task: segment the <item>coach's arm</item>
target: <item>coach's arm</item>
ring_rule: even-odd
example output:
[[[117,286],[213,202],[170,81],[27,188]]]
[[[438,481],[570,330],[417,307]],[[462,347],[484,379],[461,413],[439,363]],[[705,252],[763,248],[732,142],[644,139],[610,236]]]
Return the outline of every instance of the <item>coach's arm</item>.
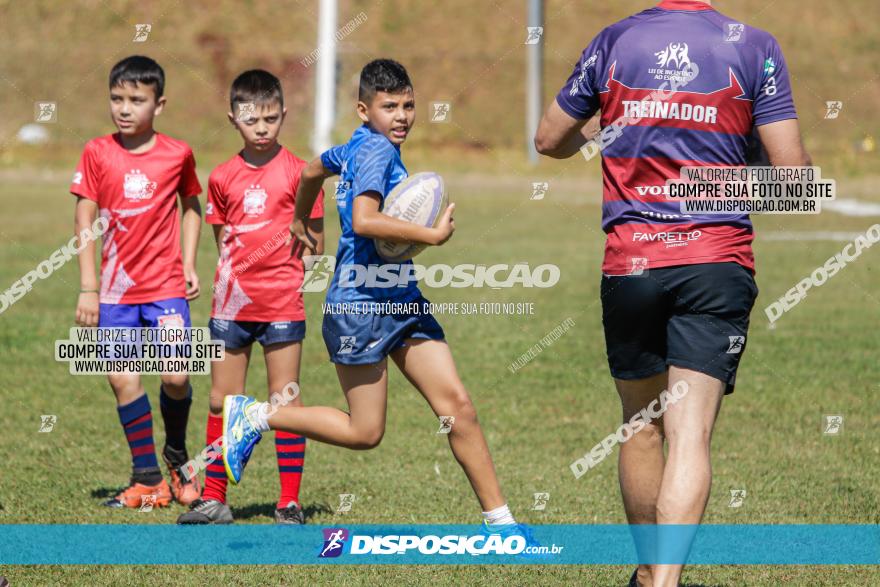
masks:
[[[587,121],[574,118],[564,111],[554,99],[544,115],[534,138],[535,148],[540,154],[559,159],[567,158],[577,153],[582,146],[599,132],[600,128],[599,113]]]
[[[757,128],[760,139],[767,152],[770,163],[774,166],[812,166],[812,161],[802,142],[797,119],[787,119],[759,126]]]

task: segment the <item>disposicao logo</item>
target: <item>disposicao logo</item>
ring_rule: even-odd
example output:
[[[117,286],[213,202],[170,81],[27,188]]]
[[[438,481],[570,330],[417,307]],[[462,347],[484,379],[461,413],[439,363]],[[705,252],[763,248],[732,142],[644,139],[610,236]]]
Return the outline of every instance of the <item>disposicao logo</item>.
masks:
[[[349,535],[347,529],[338,528],[322,529],[324,536],[324,544],[318,558],[332,558],[339,557],[343,551],[343,547]]]

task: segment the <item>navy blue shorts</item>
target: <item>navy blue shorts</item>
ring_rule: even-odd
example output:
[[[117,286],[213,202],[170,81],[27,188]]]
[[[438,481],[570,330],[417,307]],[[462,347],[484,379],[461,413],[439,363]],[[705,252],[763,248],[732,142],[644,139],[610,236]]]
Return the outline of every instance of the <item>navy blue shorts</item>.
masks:
[[[212,340],[223,340],[227,349],[241,349],[258,342],[264,347],[274,344],[301,341],[305,338],[306,326],[305,321],[284,321],[270,322],[236,321],[210,318],[209,324]]]
[[[359,311],[371,303],[362,304],[354,311],[334,311],[347,309],[341,304],[327,304],[333,311],[325,311],[323,322],[322,333],[331,361],[335,363],[350,365],[374,364],[380,362],[393,351],[404,346],[406,339],[421,339],[442,340],[446,338],[442,328],[429,311],[429,302],[422,296],[411,302],[403,302],[399,304],[400,311]],[[376,303],[379,308],[388,308],[385,303]]]
[[[697,371],[716,378],[725,383],[727,395],[733,392],[738,365],[745,350],[750,313],[758,293],[753,274],[737,262],[699,264],[651,269],[640,275],[603,276],[601,283],[604,328],[609,366],[613,377],[626,380],[646,378],[664,371],[671,365]]]

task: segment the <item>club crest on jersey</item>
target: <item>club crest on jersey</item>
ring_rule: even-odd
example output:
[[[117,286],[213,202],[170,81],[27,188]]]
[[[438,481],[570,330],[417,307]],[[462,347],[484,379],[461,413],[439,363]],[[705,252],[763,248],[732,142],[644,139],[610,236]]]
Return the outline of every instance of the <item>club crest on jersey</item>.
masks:
[[[126,199],[135,200],[143,200],[150,199],[154,194],[157,186],[156,182],[150,181],[148,177],[138,169],[133,169],[124,175],[124,194]]]
[[[265,205],[267,198],[267,192],[258,184],[254,184],[244,191],[244,211],[247,216],[258,216],[265,211]]]
[[[680,70],[688,66],[690,66],[691,62],[688,56],[688,44],[683,43],[671,43],[664,49],[653,54],[658,58],[657,65],[664,68],[671,67],[672,63],[675,62],[675,68]]]

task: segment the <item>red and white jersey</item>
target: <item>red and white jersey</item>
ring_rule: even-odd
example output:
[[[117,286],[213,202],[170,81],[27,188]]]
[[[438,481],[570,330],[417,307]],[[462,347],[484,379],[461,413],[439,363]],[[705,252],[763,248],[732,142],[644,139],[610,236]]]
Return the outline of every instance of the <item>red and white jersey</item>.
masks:
[[[155,145],[146,152],[134,154],[123,148],[117,133],[90,140],[86,145],[70,186],[71,193],[94,201],[98,204],[101,216],[109,221],[107,232],[103,234],[100,303],[135,304],[186,296],[180,240],[180,217],[176,197],[198,196],[202,190],[195,171],[195,161],[191,148],[184,142],[157,132]]]
[[[205,220],[210,224],[225,225],[222,236],[220,256],[215,276],[212,317],[218,319],[261,322],[298,321],[306,319],[300,287],[304,277],[302,260],[294,254],[289,231],[294,216],[295,198],[301,174],[307,163],[282,147],[271,161],[260,167],[251,166],[238,154],[215,169],[210,175]],[[312,218],[323,218],[323,189],[311,213]]]

